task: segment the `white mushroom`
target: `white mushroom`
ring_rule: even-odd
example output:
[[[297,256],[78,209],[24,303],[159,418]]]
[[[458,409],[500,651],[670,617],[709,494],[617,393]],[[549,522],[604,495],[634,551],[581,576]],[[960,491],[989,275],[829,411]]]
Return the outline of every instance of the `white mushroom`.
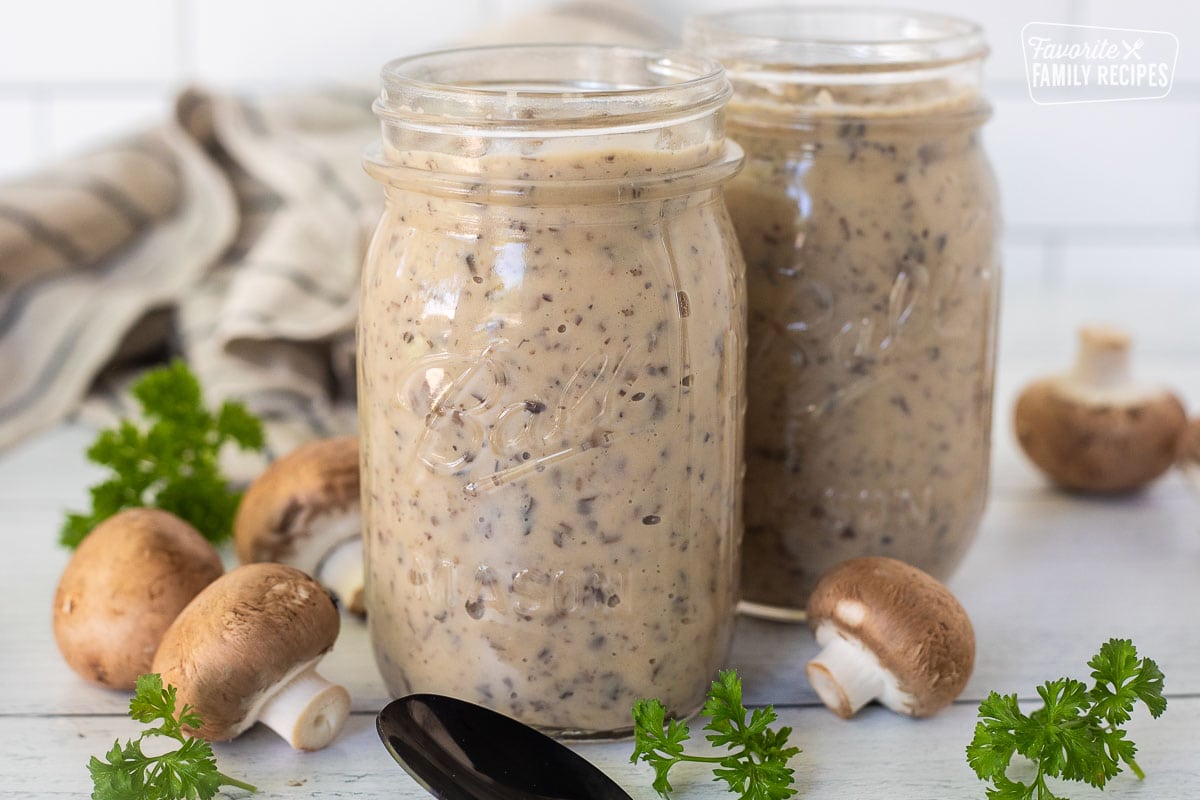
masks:
[[[899,713],[917,717],[932,715],[960,694],[973,670],[975,647],[974,631],[966,612],[945,586],[921,570],[894,559],[882,557],[862,557],[843,562],[824,574],[808,600],[807,620],[823,650],[807,666],[807,678],[824,703],[841,717],[849,718],[872,699]]]
[[[1067,373],[1040,380],[1023,389],[1015,407],[1015,430],[1019,442],[1029,458],[1055,482],[1068,489],[1098,492],[1123,492],[1137,489],[1164,473],[1175,460],[1179,439],[1187,421],[1179,399],[1165,388],[1137,383],[1131,376],[1129,335],[1108,327],[1087,327],[1080,331],[1078,356],[1074,368]]]
[[[331,683],[315,672],[316,663],[332,648],[339,632],[340,616],[329,591],[301,571],[274,562],[241,566],[205,588],[184,610],[166,632],[151,667],[166,683],[177,686],[179,702],[192,705],[204,723],[195,733],[211,741],[224,741],[237,736],[260,720],[298,749],[313,750],[324,747],[339,734],[349,714],[350,698],[345,688]]]
[[[138,508],[123,510],[96,527],[78,546],[60,579],[54,599],[53,628],[58,648],[71,668],[87,680],[112,688],[133,689],[138,675],[149,671],[154,654],[165,631],[190,600],[224,572],[221,560],[213,546],[190,525],[170,513],[156,509]]]
[[[342,437],[308,442],[272,463],[248,488],[240,503],[234,526],[237,553],[241,563],[280,562],[308,573],[330,589],[351,612],[363,615],[363,577],[358,443],[356,437]]]

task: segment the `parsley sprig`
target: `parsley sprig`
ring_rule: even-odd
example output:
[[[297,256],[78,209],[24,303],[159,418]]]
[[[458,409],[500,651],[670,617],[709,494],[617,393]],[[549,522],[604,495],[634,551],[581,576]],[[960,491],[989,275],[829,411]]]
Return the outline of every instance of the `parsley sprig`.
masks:
[[[1163,693],[1164,676],[1154,660],[1139,657],[1130,640],[1112,639],[1101,646],[1099,653],[1088,662],[1095,683],[1090,689],[1081,681],[1065,678],[1046,682],[1036,689],[1044,705],[1027,716],[1020,710],[1016,695],[1001,695],[993,691],[981,704],[973,741],[966,747],[968,761],[981,780],[992,783],[986,794],[990,800],[1063,800],[1047,784],[1047,777],[1082,782],[1101,789],[1127,765],[1140,780],[1145,775],[1134,759],[1136,748],[1121,726],[1130,720],[1134,705],[1140,700],[1155,719],[1167,708]],[[1008,778],[1007,770],[1015,753],[1033,761],[1037,771],[1030,784]]]
[[[786,746],[792,729],[783,727],[776,731],[767,727],[778,718],[771,705],[748,712],[742,702],[742,685],[735,670],[724,670],[711,686],[702,714],[711,718],[704,729],[712,732],[705,737],[713,747],[726,747],[734,751],[717,757],[684,754],[684,744],[691,736],[687,722],[665,719],[665,708],[658,699],[638,700],[633,707],[635,742],[631,762],[645,761],[656,771],[652,787],[665,799],[673,789],[668,779],[669,769],[681,762],[713,763],[714,780],[726,781],[730,791],[738,794],[745,800],[783,800],[797,793],[792,787],[793,770],[786,765],[790,758],[800,752],[799,748]]]
[[[244,450],[260,450],[263,445],[263,425],[241,403],[225,402],[215,414],[205,407],[199,382],[183,361],[177,360],[167,366],[147,372],[130,389],[140,405],[145,428],[125,419],[116,427],[101,432],[86,453],[89,460],[112,469],[113,476],[91,488],[92,510],[88,513],[69,513],[60,533],[60,543],[74,549],[97,525],[126,507],[152,506],[168,511],[193,524],[207,539],[218,543],[229,536],[241,493],[231,489],[217,462],[222,446],[232,442]]]
[[[160,674],[139,675],[135,695],[130,701],[129,717],[144,724],[159,723],[142,732],[138,738],[126,741],[124,747],[117,740],[103,761],[93,756],[88,765],[94,785],[93,800],[128,800],[135,797],[150,800],[210,800],[223,784],[255,793],[256,787],[218,772],[211,745],[206,741],[188,736],[183,730],[184,726],[197,729],[202,723],[198,715],[186,704],[176,715],[176,689],[172,685],[164,688]],[[176,750],[149,757],[142,751],[142,741],[147,737],[166,737],[180,743]]]

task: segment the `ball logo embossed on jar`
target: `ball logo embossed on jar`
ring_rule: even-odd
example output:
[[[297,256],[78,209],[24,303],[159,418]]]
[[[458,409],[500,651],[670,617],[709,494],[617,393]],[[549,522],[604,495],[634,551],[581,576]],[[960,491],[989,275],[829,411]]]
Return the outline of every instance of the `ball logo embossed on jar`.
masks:
[[[910,320],[938,312],[931,300],[929,269],[919,265],[909,269],[900,269],[886,292],[886,301],[881,318],[861,316],[848,318],[838,313],[835,290],[818,278],[803,278],[795,294],[796,308],[788,314],[786,327],[763,322],[751,328],[755,346],[751,358],[753,364],[776,347],[791,355],[787,360],[798,372],[818,361],[827,375],[835,368],[840,380],[835,384],[798,380],[790,388],[793,401],[808,425],[817,425],[828,415],[892,377],[884,368],[890,354],[903,350],[906,344],[903,330]],[[804,268],[788,269],[793,276],[804,276]],[[881,270],[873,264],[863,271],[874,274]]]
[[[636,432],[653,418],[661,399],[656,395],[645,404],[646,393],[637,391],[637,379],[645,372],[646,358],[629,346],[610,354],[596,349],[581,362],[560,390],[525,391],[507,376],[516,371],[506,366],[505,350],[510,344],[498,339],[473,355],[446,353],[428,355],[413,363],[399,396],[400,406],[424,420],[416,450],[422,463],[432,472],[467,476],[463,491],[473,495],[544,470],[546,466],[595,448],[610,446],[615,435]],[[486,448],[490,455],[513,465],[482,475],[473,475],[473,465]]]
[[[415,363],[399,394],[399,403],[403,408],[424,418],[424,427],[417,449],[418,457],[429,470],[441,473],[453,473],[474,460],[482,444],[485,430],[479,417],[496,402],[499,389],[507,381],[502,369],[487,348],[475,358],[445,353],[425,357]]]

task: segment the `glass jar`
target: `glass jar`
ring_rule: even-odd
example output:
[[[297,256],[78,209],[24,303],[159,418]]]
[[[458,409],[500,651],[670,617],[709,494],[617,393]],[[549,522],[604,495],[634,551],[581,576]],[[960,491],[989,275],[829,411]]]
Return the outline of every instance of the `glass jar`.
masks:
[[[717,62],[684,55],[603,46],[523,46],[471,49],[421,55],[387,64],[377,110],[383,139],[366,167],[386,187],[386,206],[366,258],[359,329],[359,387],[368,621],[379,667],[391,694],[433,691],[479,702],[563,737],[611,737],[629,732],[634,699],[657,696],[679,717],[696,711],[728,648],[736,599],[740,535],[745,332],[744,269],[720,189],[741,165],[741,150],[723,137],[729,84]]]
[[[689,21],[686,42],[723,62],[734,88],[727,130],[746,150],[746,167],[727,189],[728,202],[746,260],[749,313],[747,464],[743,582],[746,611],[798,619],[820,574],[843,559],[870,554],[897,557],[944,579],[953,570],[976,533],[987,495],[999,268],[999,210],[994,180],[978,135],[991,110],[979,91],[986,46],[977,25],[944,16],[861,9],[777,8],[698,17]]]

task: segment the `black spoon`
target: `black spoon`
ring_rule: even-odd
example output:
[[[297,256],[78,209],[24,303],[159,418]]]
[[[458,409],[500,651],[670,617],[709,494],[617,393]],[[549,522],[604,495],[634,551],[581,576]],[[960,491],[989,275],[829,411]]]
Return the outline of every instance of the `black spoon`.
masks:
[[[392,756],[419,784],[441,800],[632,800],[629,795],[600,770],[562,744],[528,726],[493,710],[443,695],[412,694],[389,703],[377,716],[377,731]]]

